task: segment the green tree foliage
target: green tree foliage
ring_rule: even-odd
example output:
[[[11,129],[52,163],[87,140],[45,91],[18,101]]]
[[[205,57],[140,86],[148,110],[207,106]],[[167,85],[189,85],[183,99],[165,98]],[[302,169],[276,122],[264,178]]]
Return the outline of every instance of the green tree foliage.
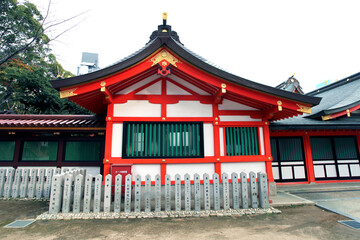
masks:
[[[60,99],[59,94],[51,85],[49,80],[60,77],[65,78],[73,76],[70,72],[64,70],[50,51],[48,44],[50,39],[44,34],[43,23],[44,19],[34,4],[27,2],[20,4],[15,0],[1,0],[0,3],[0,64],[0,113],[7,114],[87,114],[90,112],[82,108],[66,99]]]

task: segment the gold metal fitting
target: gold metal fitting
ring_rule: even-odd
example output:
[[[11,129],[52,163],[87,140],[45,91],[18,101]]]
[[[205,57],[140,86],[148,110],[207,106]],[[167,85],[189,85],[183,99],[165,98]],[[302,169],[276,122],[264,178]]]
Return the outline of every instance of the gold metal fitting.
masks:
[[[265,125],[268,125],[268,122],[265,122]]]
[[[109,160],[107,159],[104,161],[107,163],[109,163]]]
[[[221,86],[222,88],[226,88],[226,84],[224,83],[222,83]]]
[[[164,117],[162,117],[163,122],[166,118]]]
[[[167,20],[167,16],[168,16],[166,12],[164,12],[163,15],[163,20]]]
[[[218,157],[217,159],[218,163],[220,160]]]
[[[215,117],[216,122],[218,119],[218,117]]]
[[[53,135],[60,135],[60,132],[53,132]]]
[[[218,125],[218,122],[215,122],[215,125]]]
[[[104,81],[103,80],[100,84],[101,88],[102,87],[106,86],[106,82]]]
[[[268,157],[268,160],[271,160],[271,157]]]
[[[109,122],[111,119],[111,117],[108,117]]]
[[[162,159],[162,162],[165,162],[165,159]]]
[[[278,106],[278,111],[282,111],[282,101],[278,100],[277,102]]]

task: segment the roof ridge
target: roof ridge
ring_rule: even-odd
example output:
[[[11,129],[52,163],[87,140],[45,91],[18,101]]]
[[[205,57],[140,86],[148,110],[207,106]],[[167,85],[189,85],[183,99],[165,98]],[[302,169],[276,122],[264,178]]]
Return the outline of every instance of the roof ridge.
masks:
[[[316,95],[340,86],[360,79],[360,72],[353,74],[347,77],[330,84],[326,86],[322,87],[318,89],[316,89],[310,92],[305,94],[305,95],[312,96]]]

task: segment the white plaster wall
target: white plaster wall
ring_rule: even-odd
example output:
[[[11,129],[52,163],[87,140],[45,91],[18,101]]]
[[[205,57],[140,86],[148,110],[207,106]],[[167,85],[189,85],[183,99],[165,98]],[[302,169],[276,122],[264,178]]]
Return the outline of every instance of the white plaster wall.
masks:
[[[168,81],[166,83],[166,94],[169,95],[191,95],[190,93],[179,87]]]
[[[221,127],[219,129],[220,148],[220,156],[224,156],[224,150],[225,146],[223,145],[225,145],[224,142],[224,129],[225,128]]]
[[[114,104],[114,117],[161,117],[161,104],[153,104],[146,100],[130,100],[125,103],[121,104]]]
[[[238,163],[234,162],[235,163],[221,163],[221,169],[222,173],[226,173],[230,175],[234,172],[238,174],[239,174],[244,171],[244,172],[248,174],[252,171],[256,173],[261,172],[267,173],[266,172],[265,162],[242,162]]]
[[[261,155],[265,155],[264,142],[264,138],[263,127],[259,127],[259,131],[260,145],[260,153]]]
[[[210,95],[210,94],[201,89],[190,83],[174,75],[170,75],[169,78],[184,86],[193,91],[199,94],[200,95]]]
[[[138,83],[132,85],[116,93],[116,95],[125,94],[127,94],[134,90],[139,88],[145,85],[146,84],[150,83],[150,82],[155,80],[159,78],[160,77],[156,74],[154,75],[149,77],[143,80],[138,82]]]
[[[214,134],[213,125],[211,124],[205,124],[203,125],[204,139],[204,155],[207,156],[214,156]]]
[[[179,101],[179,103],[175,104],[167,104],[167,117],[211,117],[213,116],[212,109],[212,105],[210,104],[201,104],[200,101]]]
[[[258,122],[256,121],[261,121],[261,119],[254,119],[249,116],[245,116],[241,115],[242,116],[236,115],[221,115],[219,116],[221,121],[254,121]]]
[[[121,123],[114,123],[113,126],[112,138],[111,155],[113,157],[122,157],[122,149],[123,131],[123,124]]]
[[[218,106],[219,111],[220,110],[259,110],[254,108],[253,108],[236,102],[225,99],[224,99],[221,105],[220,103]]]
[[[132,177],[133,181],[135,181],[136,175],[140,175],[142,181],[145,181],[145,177],[148,173],[151,177],[151,181],[155,181],[155,176],[158,174],[160,174],[161,168],[160,169],[160,164],[134,164],[132,167]]]
[[[161,81],[159,81],[155,83],[142,90],[135,94],[136,95],[161,95],[161,88],[162,86]]]
[[[194,178],[194,174],[197,173],[200,175],[200,179],[203,179],[203,174],[206,173],[210,175],[210,179],[212,179],[212,174],[214,174],[215,170],[214,163],[197,163],[195,164],[167,164],[167,174],[171,175],[171,180],[174,180],[176,174],[180,174],[181,175],[181,179],[184,180],[184,176],[186,173],[190,174],[190,179],[193,180]]]

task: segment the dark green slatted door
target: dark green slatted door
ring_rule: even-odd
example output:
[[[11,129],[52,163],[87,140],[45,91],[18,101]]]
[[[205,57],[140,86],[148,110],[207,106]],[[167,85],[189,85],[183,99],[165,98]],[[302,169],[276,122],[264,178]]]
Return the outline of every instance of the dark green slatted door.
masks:
[[[360,172],[359,157],[357,143],[355,136],[335,136],[333,137],[310,137],[314,169],[315,180],[337,180],[356,179],[360,179]]]
[[[123,151],[123,158],[199,158],[204,156],[203,137],[203,124],[200,122],[153,122],[149,123],[137,122],[124,122]]]
[[[225,127],[226,143],[226,156],[235,156],[256,155],[260,155],[259,151],[258,128],[256,127]]]
[[[276,182],[288,182],[307,181],[307,178],[305,160],[303,150],[302,138],[298,137],[292,137],[290,138],[286,137],[281,138],[270,138],[272,156],[273,158],[272,167],[273,171],[273,175]]]

